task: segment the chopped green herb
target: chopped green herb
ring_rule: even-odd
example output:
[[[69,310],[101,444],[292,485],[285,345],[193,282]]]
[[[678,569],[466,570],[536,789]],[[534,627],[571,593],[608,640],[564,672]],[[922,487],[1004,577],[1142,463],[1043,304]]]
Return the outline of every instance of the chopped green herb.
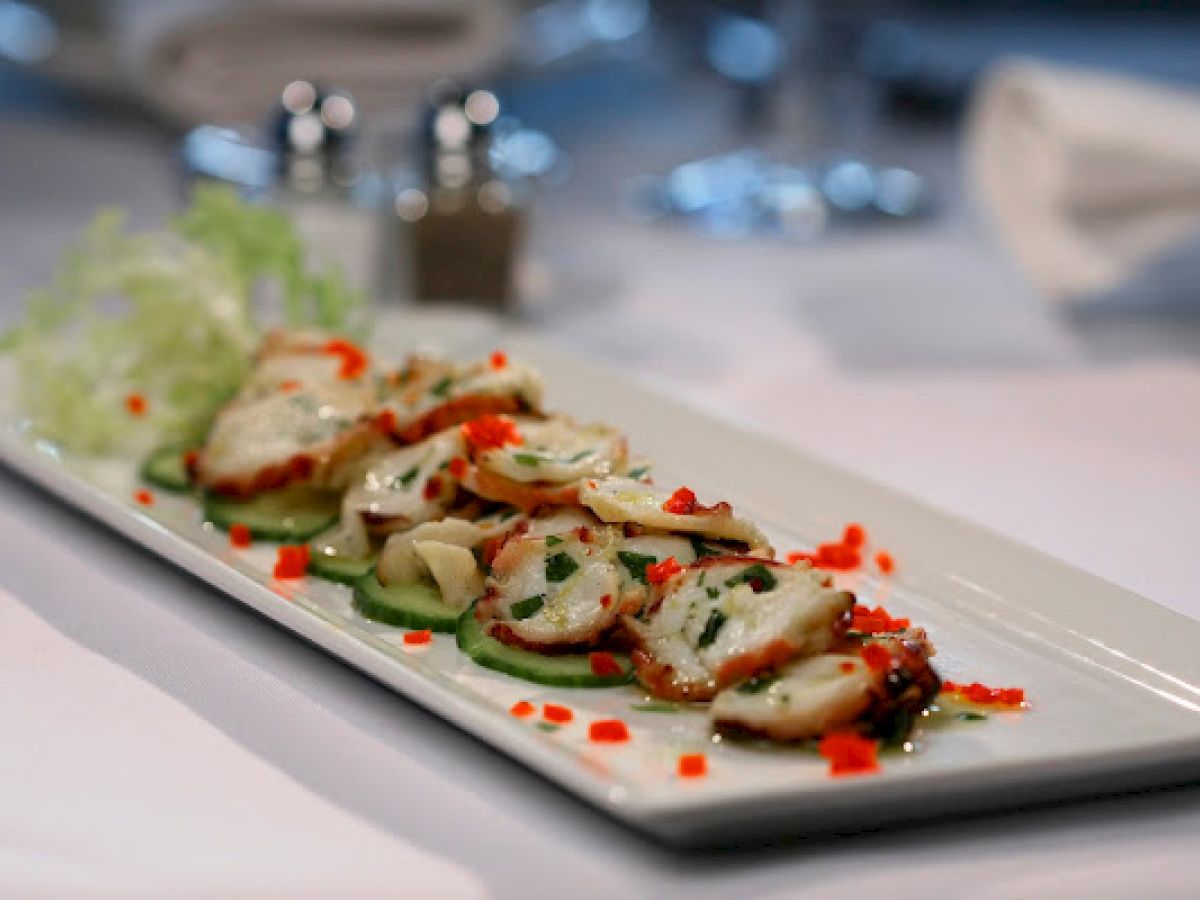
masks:
[[[711,599],[716,599],[719,595],[719,589],[715,587],[710,587],[706,589],[707,596]]]
[[[435,396],[442,397],[446,397],[452,384],[452,378],[446,375],[430,388],[430,393]]]
[[[697,583],[698,586],[703,586],[705,582],[708,573],[706,569],[705,571],[701,571],[700,577],[698,578]]]
[[[548,557],[546,561],[545,570],[547,580],[553,583],[562,582],[580,567],[566,552],[559,552]]]
[[[716,639],[721,629],[727,620],[727,616],[719,609],[714,609],[711,612],[698,641],[698,648],[704,648],[710,646]]]
[[[954,717],[958,720],[965,721],[982,721],[987,720],[988,716],[986,714],[974,712],[960,712]]]
[[[528,467],[537,467],[542,460],[536,455],[528,453],[515,453],[513,459],[520,465]]]
[[[530,597],[513,604],[510,609],[513,619],[520,620],[528,619],[534,615],[544,606],[546,596],[539,594]]]
[[[721,555],[719,551],[707,545],[695,535],[690,535],[689,538],[693,551],[697,558],[701,558],[707,556],[716,556]]]
[[[593,450],[586,449],[578,452],[569,458],[565,460],[567,464],[579,462],[588,456],[592,454]]]
[[[545,538],[546,547],[555,546],[560,544],[564,541],[562,538],[554,535],[550,535]]]
[[[536,723],[536,727],[541,731],[550,733],[559,730],[559,726],[549,722],[540,721]]]
[[[737,575],[726,581],[726,586],[733,587],[742,583],[749,583],[754,593],[759,593],[772,590],[777,586],[777,581],[774,575],[761,562],[750,566]]]
[[[518,510],[515,508],[510,508],[505,510],[500,514],[499,519],[502,522],[506,521],[518,514]]]
[[[633,469],[627,473],[626,477],[633,479],[639,479],[645,476],[649,472],[650,468],[649,466],[641,466]]]
[[[419,473],[419,465],[414,465],[397,478],[394,478],[392,482],[392,488],[396,489],[397,483],[405,489],[409,488]]]
[[[633,579],[643,584],[648,584],[645,570],[648,565],[656,563],[657,559],[655,556],[622,550],[617,552],[618,559],[627,570]]]
[[[738,693],[749,694],[755,694],[760,693],[768,689],[780,679],[779,675],[772,673],[758,676],[743,683],[736,688]]]
[[[649,713],[678,713],[683,709],[679,704],[663,701],[651,701],[649,702],[631,704],[631,709],[635,711]]]

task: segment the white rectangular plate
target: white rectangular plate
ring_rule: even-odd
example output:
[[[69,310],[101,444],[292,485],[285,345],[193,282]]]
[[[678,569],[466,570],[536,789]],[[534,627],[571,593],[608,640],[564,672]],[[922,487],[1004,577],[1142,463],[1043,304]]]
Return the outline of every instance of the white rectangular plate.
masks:
[[[598,691],[546,689],[480,668],[457,652],[452,636],[437,635],[431,648],[405,648],[400,631],[365,621],[351,610],[349,589],[315,580],[273,582],[271,549],[232,551],[225,536],[202,523],[195,502],[158,492],[152,508],[135,504],[136,467],[127,462],[74,460],[28,438],[11,408],[0,441],[0,460],[78,508],[492,745],[617,818],[678,844],[735,843],[766,836],[862,827],[936,814],[1016,805],[1188,780],[1200,773],[1200,625],[1119,588],[774,443],[676,404],[609,371],[588,365],[480,318],[390,316],[380,323],[377,350],[395,360],[414,345],[434,343],[453,355],[477,355],[499,345],[543,370],[552,403],[585,420],[604,420],[625,428],[634,451],[652,456],[660,483],[688,483],[704,498],[725,499],[767,529],[779,548],[808,547],[839,534],[844,522],[863,522],[876,545],[888,548],[900,562],[897,577],[882,581],[864,573],[846,580],[862,599],[927,627],[939,651],[936,663],[946,678],[1025,687],[1032,709],[929,734],[921,752],[885,757],[879,775],[831,778],[824,760],[800,750],[764,750],[712,739],[704,714],[639,712],[631,707],[646,698],[633,687]],[[564,703],[575,712],[575,722],[551,732],[507,712],[517,700]],[[634,737],[625,745],[599,746],[587,741],[588,722],[613,716],[626,720]],[[709,755],[708,777],[682,780],[675,775],[679,754],[696,751]],[[13,397],[13,374],[0,371],[0,396]]]

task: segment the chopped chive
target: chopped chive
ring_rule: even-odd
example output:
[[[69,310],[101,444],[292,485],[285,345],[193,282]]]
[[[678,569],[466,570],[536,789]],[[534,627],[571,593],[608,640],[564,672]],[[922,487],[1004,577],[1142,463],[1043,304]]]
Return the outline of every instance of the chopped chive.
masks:
[[[592,454],[593,451],[588,448],[577,453],[564,461],[567,463],[576,463],[588,456]]]
[[[770,674],[762,675],[749,680],[738,686],[736,689],[738,693],[749,694],[756,694],[764,691],[779,680],[780,676],[772,673]]]
[[[579,568],[578,563],[563,551],[549,556],[546,560],[545,571],[547,580],[553,583],[562,582]]]
[[[513,459],[520,465],[528,467],[536,467],[540,464],[541,460],[538,456],[528,453],[515,453]]]
[[[408,489],[419,474],[419,465],[414,465],[401,475],[398,479],[394,479],[392,485],[394,489],[397,480],[403,488]]]
[[[452,378],[446,375],[430,388],[430,393],[439,397],[446,397],[449,390],[452,384]]]
[[[649,466],[641,466],[631,470],[627,473],[626,477],[633,479],[639,479],[645,476],[649,472],[650,468]]]
[[[545,542],[547,546],[555,546],[563,542],[562,538],[554,535],[550,535],[545,538]]]
[[[712,610],[698,641],[698,648],[704,648],[710,646],[716,639],[721,629],[727,620],[727,616],[719,609]]]
[[[708,587],[706,590],[707,596],[711,599],[716,599],[719,595],[719,589],[715,587]]]
[[[543,732],[554,732],[558,730],[560,726],[548,722],[540,721],[536,723],[536,727]]]
[[[701,558],[707,556],[716,556],[721,555],[719,551],[707,545],[694,535],[690,535],[689,538],[693,551],[697,558]]]
[[[617,552],[618,559],[627,570],[633,579],[643,584],[648,584],[645,570],[648,565],[656,563],[657,559],[655,556],[622,550]]]
[[[961,712],[956,715],[956,719],[963,721],[983,721],[988,718],[986,714],[974,712]]]
[[[682,707],[674,703],[663,701],[652,701],[648,702],[631,704],[631,709],[635,711],[649,713],[677,713],[681,711]]]
[[[749,583],[754,593],[760,593],[774,589],[777,585],[777,581],[773,574],[762,563],[756,563],[726,581],[726,586],[733,587],[742,583]]]
[[[539,594],[530,597],[513,604],[509,609],[514,619],[519,620],[527,619],[533,616],[544,606],[546,596]]]

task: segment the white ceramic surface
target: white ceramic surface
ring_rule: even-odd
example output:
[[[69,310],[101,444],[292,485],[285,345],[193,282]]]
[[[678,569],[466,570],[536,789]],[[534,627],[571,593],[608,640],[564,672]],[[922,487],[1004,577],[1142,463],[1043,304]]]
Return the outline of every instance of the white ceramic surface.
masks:
[[[232,552],[224,535],[202,524],[194,502],[158,492],[150,509],[134,504],[135,474],[128,463],[72,460],[30,440],[13,418],[0,440],[0,456],[8,465],[127,536],[505,752],[614,816],[678,844],[737,843],[754,837],[849,828],[946,812],[1015,805],[1184,780],[1200,774],[1200,661],[1194,653],[1200,625],[1130,593],[742,430],[669,401],[611,372],[578,362],[522,335],[500,332],[487,320],[393,317],[381,322],[379,350],[395,358],[417,343],[433,343],[454,354],[482,353],[497,344],[542,368],[553,402],[581,418],[609,420],[625,427],[635,451],[654,457],[658,481],[688,483],[704,498],[723,498],[767,528],[780,548],[807,547],[838,535],[844,522],[858,521],[900,561],[897,577],[883,581],[861,574],[847,579],[865,603],[879,602],[927,627],[939,649],[938,666],[946,678],[1025,687],[1033,709],[930,734],[920,753],[885,758],[882,775],[830,779],[824,761],[803,751],[755,749],[712,740],[702,714],[637,712],[630,706],[645,698],[634,688],[599,691],[544,689],[479,668],[457,653],[451,636],[436,636],[432,648],[404,648],[399,631],[364,621],[351,611],[347,589],[314,580],[280,583],[270,578],[271,548]],[[565,703],[577,713],[573,724],[549,733],[506,712],[519,699]],[[587,722],[616,715],[628,721],[634,736],[629,744],[603,748],[587,742]],[[681,781],[673,773],[680,752],[706,751],[711,773],[704,779]]]

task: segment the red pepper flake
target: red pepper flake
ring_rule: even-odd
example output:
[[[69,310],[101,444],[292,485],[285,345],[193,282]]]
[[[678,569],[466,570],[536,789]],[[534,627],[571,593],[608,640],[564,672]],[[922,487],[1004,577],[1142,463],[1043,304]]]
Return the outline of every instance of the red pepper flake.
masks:
[[[817,547],[815,565],[822,568],[845,571],[851,571],[857,568],[861,563],[861,556],[856,548],[840,543],[825,543]]]
[[[251,531],[247,525],[240,523],[233,523],[229,529],[229,538],[231,546],[237,549],[245,549],[251,546],[252,538]]]
[[[801,561],[806,561],[815,565],[817,557],[813,554],[805,551],[793,551],[786,554],[786,562],[790,565],[794,565]]]
[[[690,515],[695,511],[697,504],[697,498],[693,491],[685,486],[678,489],[663,503],[662,508],[665,512],[681,515]]]
[[[431,501],[439,497],[442,491],[443,481],[439,475],[434,475],[425,483],[422,493],[424,500]]]
[[[691,753],[689,754],[681,754],[678,759],[677,770],[679,777],[686,778],[706,777],[708,770],[706,754],[700,753]]]
[[[1023,688],[990,688],[978,682],[964,685],[947,680],[942,683],[942,692],[957,694],[971,702],[980,705],[996,705],[1014,707],[1022,707],[1025,702],[1025,693]]]
[[[152,506],[154,503],[154,495],[148,490],[143,489],[135,492],[134,494],[134,498],[137,503],[144,506]]]
[[[534,705],[527,701],[522,700],[514,704],[509,711],[512,716],[519,718],[527,718],[532,715],[535,711]]]
[[[882,550],[875,554],[874,560],[880,572],[886,575],[892,574],[895,570],[895,561],[891,554],[886,551]]]
[[[449,461],[448,468],[449,473],[455,478],[461,480],[467,475],[468,469],[468,464],[466,460],[461,457],[454,457]]]
[[[373,427],[380,432],[384,434],[389,434],[394,433],[397,429],[397,418],[395,412],[390,409],[385,409],[376,415],[372,423]]]
[[[499,371],[507,367],[508,363],[507,354],[500,350],[496,350],[491,354],[489,362],[492,369]]]
[[[591,723],[589,727],[589,739],[594,742],[601,743],[621,743],[628,742],[631,737],[627,726],[622,720],[616,719],[598,720]]]
[[[365,372],[369,362],[369,357],[362,349],[350,342],[343,339],[334,339],[327,342],[323,348],[324,352],[341,357],[341,365],[338,373],[340,378],[348,380],[357,378]]]
[[[866,541],[866,532],[862,525],[855,523],[851,523],[846,526],[843,533],[842,544],[849,547],[858,548],[862,547]]]
[[[302,386],[300,381],[295,379],[288,379],[279,383],[278,388],[282,393],[292,393],[299,390]]]
[[[881,605],[872,610],[865,605],[855,604],[852,615],[851,629],[868,634],[887,633],[898,632],[911,626],[911,620],[907,618],[894,618]]]
[[[610,607],[613,601],[612,594],[604,594],[600,599],[600,604],[602,608],[606,609]]]
[[[273,572],[275,579],[290,579],[303,577],[307,571],[310,555],[310,551],[308,545],[285,545],[278,548],[276,561]]]
[[[144,415],[147,410],[147,403],[143,395],[139,393],[129,393],[125,399],[125,406],[127,410],[131,415],[138,416]]]
[[[462,434],[469,444],[477,450],[497,449],[509,444],[520,445],[524,442],[513,419],[503,416],[488,414],[463,424],[461,428]]]
[[[589,662],[592,673],[598,677],[619,676],[623,671],[620,665],[612,654],[607,652],[591,652],[589,656]]]
[[[842,672],[847,674],[855,672],[856,667],[854,663],[849,661],[845,661],[840,663],[839,667]]]
[[[818,745],[819,754],[830,761],[830,774],[836,776],[874,773],[879,771],[878,759],[878,743],[852,732],[836,732],[823,736]]]
[[[430,644],[432,640],[432,631],[427,628],[422,630],[410,631],[404,634],[402,639],[404,644],[410,646],[417,646]]]
[[[588,544],[592,543],[594,538],[592,530],[587,525],[581,525],[574,529],[573,532],[581,543]]]
[[[877,673],[887,672],[892,668],[893,660],[891,653],[882,645],[872,643],[863,647],[860,654],[865,663],[870,670]]]
[[[573,719],[573,712],[567,707],[546,702],[543,706],[543,717],[546,721],[561,725],[570,723]]]
[[[683,567],[673,556],[669,556],[661,562],[649,564],[645,567],[646,578],[649,583],[657,585],[665,583],[671,577],[683,571]]]

